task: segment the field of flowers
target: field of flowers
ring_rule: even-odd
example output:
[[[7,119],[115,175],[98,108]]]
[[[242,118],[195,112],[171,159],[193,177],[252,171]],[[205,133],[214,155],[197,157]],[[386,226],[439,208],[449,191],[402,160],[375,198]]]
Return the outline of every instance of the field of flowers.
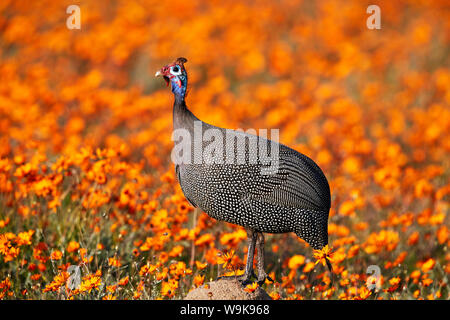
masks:
[[[449,299],[450,245],[449,215],[450,201],[450,75],[449,63],[450,17],[447,1],[374,1],[381,9],[381,29],[369,30],[366,26],[368,1],[314,1],[299,0],[226,2],[193,0],[77,1],[81,11],[81,29],[68,29],[66,9],[72,1],[1,0],[0,5],[0,299],[181,299],[191,290],[231,270],[237,271],[245,262],[246,232],[240,227],[216,221],[193,209],[183,196],[170,162],[173,96],[162,80],[153,76],[158,69],[180,56],[187,57],[190,89],[186,103],[201,120],[226,128],[280,128],[280,141],[313,158],[321,167],[329,180],[333,199],[328,228],[335,280],[314,257],[312,249],[293,234],[266,235],[266,270],[276,282],[262,285],[273,299]]]

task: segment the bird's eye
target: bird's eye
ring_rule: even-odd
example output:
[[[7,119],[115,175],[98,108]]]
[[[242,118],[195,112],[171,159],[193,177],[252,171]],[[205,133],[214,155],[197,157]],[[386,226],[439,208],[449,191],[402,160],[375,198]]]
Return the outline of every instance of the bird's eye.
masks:
[[[171,74],[176,75],[180,75],[181,73],[181,69],[177,66],[175,66],[171,68],[171,71],[170,69]]]

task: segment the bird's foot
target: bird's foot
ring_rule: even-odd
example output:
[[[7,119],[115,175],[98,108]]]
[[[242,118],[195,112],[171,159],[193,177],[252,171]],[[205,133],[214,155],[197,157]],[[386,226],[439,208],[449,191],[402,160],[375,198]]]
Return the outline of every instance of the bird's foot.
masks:
[[[257,279],[257,277],[253,270],[252,270],[250,274],[245,273],[241,275],[237,276],[236,275],[224,276],[220,276],[216,279],[219,280],[238,280],[244,287],[247,285],[252,283],[253,281],[250,279],[253,278]]]
[[[268,274],[263,271],[263,272],[258,273],[257,282],[259,286],[263,285],[264,284],[266,279],[270,281],[270,282],[274,282],[274,281]]]

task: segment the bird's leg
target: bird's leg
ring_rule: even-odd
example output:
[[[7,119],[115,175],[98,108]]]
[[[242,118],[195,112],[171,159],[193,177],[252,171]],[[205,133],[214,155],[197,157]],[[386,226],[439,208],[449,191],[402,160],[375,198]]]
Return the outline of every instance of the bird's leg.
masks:
[[[258,278],[257,276],[258,284],[260,285],[264,284],[265,280],[267,279],[272,282],[274,281],[267,275],[267,274],[264,270],[264,237],[263,233],[259,232],[257,235],[257,243],[256,241],[257,247],[257,260]]]
[[[244,286],[250,283],[251,283],[250,278],[255,276],[253,268],[253,262],[255,250],[255,246],[257,239],[257,237],[258,233],[250,229],[247,229],[247,237],[248,247],[247,258],[244,275],[243,276],[241,281]]]
[[[250,229],[246,229],[247,231],[247,239],[248,245],[247,260],[245,268],[244,274],[240,276],[221,276],[217,278],[217,280],[234,279],[239,280],[242,284],[244,286],[252,282],[249,280],[253,277],[256,278],[253,268],[253,261],[255,249],[257,238],[257,232]]]

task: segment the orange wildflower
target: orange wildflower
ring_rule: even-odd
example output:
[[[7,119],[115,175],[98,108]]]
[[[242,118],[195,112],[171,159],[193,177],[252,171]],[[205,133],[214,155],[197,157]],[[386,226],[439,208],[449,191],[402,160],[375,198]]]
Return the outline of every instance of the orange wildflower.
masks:
[[[178,288],[178,281],[177,281],[173,279],[168,280],[170,281],[165,281],[162,283],[161,292],[162,295],[167,297],[170,298],[174,297],[175,293]]]
[[[83,263],[89,263],[93,260],[93,256],[91,255],[92,256],[87,256],[87,249],[85,248],[81,248],[79,251],[80,256]]]
[[[378,233],[371,233],[368,238],[364,246],[365,251],[370,254],[374,253],[378,253],[384,249],[388,251],[392,251],[397,247],[399,240],[399,236],[397,232],[388,230],[382,230]]]
[[[423,263],[421,269],[423,273],[426,273],[432,269],[433,269],[436,263],[437,262],[433,259],[431,258],[429,259]]]
[[[139,272],[139,275],[142,276],[146,276],[153,273],[157,268],[155,265],[147,264],[143,266],[142,266]]]
[[[121,263],[119,259],[115,257],[110,257],[112,258],[108,258],[108,263],[110,266],[119,267],[121,266]]]
[[[315,265],[317,264],[313,262],[309,262],[304,266],[303,271],[305,273],[307,273],[313,270]]]
[[[437,231],[437,237],[439,244],[444,244],[449,238],[450,234],[449,230],[446,225],[442,225]]]
[[[18,246],[26,245],[30,245],[31,243],[31,238],[33,235],[35,231],[34,230],[30,230],[26,232],[22,232],[18,234],[16,239],[15,240]]]
[[[207,263],[203,263],[199,261],[195,261],[196,266],[198,270],[202,270],[206,268],[207,267]]]
[[[322,249],[316,250],[313,251],[313,255],[316,259],[315,265],[316,264],[320,263],[324,266],[325,266],[331,262],[329,261],[333,261],[331,247],[330,249],[328,245],[325,245]]]
[[[430,286],[433,282],[433,280],[429,278],[425,278],[427,279],[423,279],[422,282],[421,282],[424,287],[426,287]]]
[[[205,276],[203,275],[198,275],[194,277],[194,284],[197,288],[198,287],[202,285],[203,285],[205,278]]]
[[[69,252],[69,253],[77,251],[80,247],[79,243],[75,241],[71,241],[71,243],[70,241],[67,247],[67,252]]]
[[[94,289],[98,290],[101,284],[101,277],[97,273],[95,274],[91,274],[84,277],[83,276],[83,281],[81,282],[79,290],[80,292],[84,292],[86,291],[89,293]]]
[[[183,252],[184,248],[183,246],[179,245],[176,246],[168,253],[169,257],[176,257],[178,256]]]
[[[232,260],[234,256],[234,250],[232,250],[229,252],[221,254],[217,260],[217,263],[224,266],[222,268],[231,269],[232,265]]]
[[[419,232],[416,231],[414,232],[409,236],[408,241],[408,245],[412,246],[413,245],[417,244],[417,243],[419,239]]]
[[[368,288],[364,286],[365,287],[361,287],[358,291],[359,291],[359,296],[356,298],[354,299],[359,300],[366,300],[372,293]]]
[[[53,250],[55,251],[52,251],[50,258],[53,260],[59,260],[61,259],[63,254],[62,253],[62,252],[58,250]]]
[[[195,241],[195,245],[198,246],[202,246],[210,244],[214,239],[214,238],[211,234],[207,233],[209,234],[205,234],[200,237]]]
[[[2,220],[0,220],[0,228],[4,228],[5,226],[9,224],[10,220],[10,219],[8,216],[6,219]]]
[[[43,289],[43,292],[47,292],[52,291],[57,292],[61,286],[65,285],[70,276],[69,273],[64,271],[54,277],[54,280]]]
[[[248,292],[249,293],[253,293],[259,286],[257,282],[253,282],[253,283],[247,285],[244,289],[244,291]]]
[[[126,286],[128,284],[129,280],[129,276],[127,276],[119,280],[118,285],[121,286]]]
[[[305,263],[305,257],[301,255],[295,255],[289,259],[288,266],[291,269],[297,269],[302,265]]]

